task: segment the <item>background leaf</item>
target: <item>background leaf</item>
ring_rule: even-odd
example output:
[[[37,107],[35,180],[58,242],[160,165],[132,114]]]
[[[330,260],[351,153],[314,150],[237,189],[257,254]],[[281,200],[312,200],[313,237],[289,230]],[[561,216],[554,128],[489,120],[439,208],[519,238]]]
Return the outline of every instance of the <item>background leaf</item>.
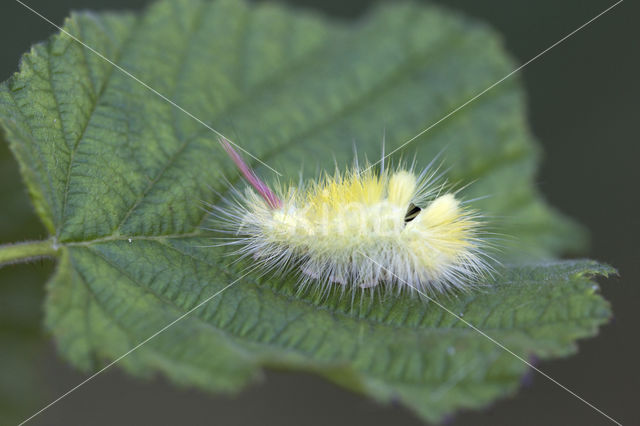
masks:
[[[58,269],[48,285],[47,322],[68,360],[88,369],[115,358],[239,276],[239,267],[227,267],[221,250],[197,248],[209,242],[200,227],[205,219],[199,202],[216,200],[210,186],[222,190],[221,176],[237,176],[207,130],[64,35],[58,35],[23,58],[20,72],[0,88],[0,118],[41,219],[61,247]],[[406,5],[381,7],[356,24],[348,25],[271,5],[252,7],[236,2],[167,1],[154,4],[142,15],[77,13],[64,24],[69,31],[281,171],[295,178],[302,161],[307,175],[332,163],[333,153],[342,165],[350,160],[352,139],[371,157],[378,157],[383,130],[392,149],[512,70],[496,36],[484,26],[433,7]],[[459,406],[478,406],[515,388],[525,366],[436,308],[415,300],[386,300],[357,304],[333,299],[320,304],[310,296],[295,297],[293,282],[261,282],[252,275],[123,361],[125,368],[140,375],[160,370],[176,381],[216,390],[235,390],[256,376],[263,365],[311,370],[382,400],[399,399],[427,418],[436,419]],[[474,206],[497,217],[500,231],[512,236],[519,251],[508,251],[513,259],[547,256],[582,246],[581,231],[542,202],[532,185],[537,150],[526,128],[521,94],[514,79],[503,84],[411,145],[423,165],[446,145],[450,180],[465,182],[478,179],[466,196],[493,195]],[[584,274],[608,272],[594,263],[544,264],[533,267],[507,267],[488,292],[446,300],[448,306],[522,355],[557,356],[570,352],[574,338],[593,334],[609,311]]]

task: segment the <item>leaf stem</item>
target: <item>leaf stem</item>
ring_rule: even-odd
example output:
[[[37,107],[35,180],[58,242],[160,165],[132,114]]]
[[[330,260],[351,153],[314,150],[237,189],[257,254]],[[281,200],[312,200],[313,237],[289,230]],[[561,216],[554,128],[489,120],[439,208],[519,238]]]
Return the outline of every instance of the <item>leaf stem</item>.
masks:
[[[27,262],[42,257],[55,256],[59,248],[53,239],[47,239],[49,240],[37,241],[31,241],[20,243],[0,245],[0,267],[9,264],[23,262]]]

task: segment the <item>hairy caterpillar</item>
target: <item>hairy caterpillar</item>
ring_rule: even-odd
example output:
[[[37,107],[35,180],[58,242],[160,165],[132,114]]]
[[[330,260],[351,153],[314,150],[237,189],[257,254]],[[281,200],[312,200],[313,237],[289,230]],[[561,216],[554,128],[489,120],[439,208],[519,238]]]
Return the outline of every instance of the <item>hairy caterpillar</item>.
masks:
[[[344,173],[326,174],[317,180],[288,187],[280,185],[273,190],[257,176],[223,137],[220,142],[252,188],[242,191],[232,187],[232,196],[220,206],[210,205],[211,211],[221,231],[231,235],[223,245],[240,246],[234,253],[243,257],[251,257],[257,265],[267,271],[282,273],[297,272],[301,289],[316,282],[323,293],[338,285],[345,289],[374,288],[381,284],[399,292],[404,290],[433,293],[468,288],[491,269],[485,249],[486,241],[482,236],[483,220],[477,212],[465,208],[453,193],[445,192],[431,164],[418,174],[414,173],[414,167],[375,171],[372,167],[360,168],[356,159],[353,167]]]

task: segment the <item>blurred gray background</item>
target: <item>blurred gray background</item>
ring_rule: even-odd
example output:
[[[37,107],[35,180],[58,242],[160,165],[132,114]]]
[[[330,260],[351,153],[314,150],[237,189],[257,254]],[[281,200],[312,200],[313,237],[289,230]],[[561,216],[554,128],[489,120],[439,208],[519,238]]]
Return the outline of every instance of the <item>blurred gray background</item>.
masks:
[[[621,277],[601,281],[603,295],[613,304],[614,318],[597,337],[580,343],[580,353],[567,359],[543,362],[540,368],[624,424],[640,424],[638,406],[640,379],[640,343],[638,335],[640,292],[640,236],[639,158],[640,32],[638,28],[639,6],[628,0],[521,71],[526,88],[531,126],[546,152],[537,182],[550,203],[588,227],[593,237],[589,257],[610,263],[620,270]],[[194,390],[179,389],[159,378],[148,381],[133,380],[114,367],[33,420],[33,425],[192,424],[249,425],[349,425],[422,424],[403,407],[382,406],[309,375],[269,371],[266,382],[252,386],[236,397],[207,395]],[[43,286],[53,264],[43,261],[29,265],[13,266],[0,271],[0,420],[23,418],[86,378],[57,357],[52,343],[41,329]],[[435,2],[489,22],[503,34],[508,51],[520,62],[526,61],[610,5],[613,1],[452,0]],[[499,401],[483,411],[460,413],[446,422],[451,425],[610,424],[599,414],[537,374],[515,397]],[[47,237],[31,210],[15,165],[3,143],[0,147],[0,243]],[[0,9],[0,82],[17,70],[19,58],[35,42],[45,39],[56,30],[12,0],[3,0]],[[144,0],[23,0],[58,24],[73,9],[140,9],[148,2]],[[374,3],[366,0],[289,0],[298,7],[308,7],[329,15],[355,19]]]

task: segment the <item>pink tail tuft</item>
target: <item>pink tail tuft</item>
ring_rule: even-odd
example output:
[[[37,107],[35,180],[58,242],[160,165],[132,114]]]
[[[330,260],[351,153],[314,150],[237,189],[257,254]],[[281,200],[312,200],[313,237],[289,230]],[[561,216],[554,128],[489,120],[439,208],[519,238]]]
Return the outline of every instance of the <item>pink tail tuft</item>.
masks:
[[[273,210],[282,207],[282,201],[273,192],[251,169],[244,161],[241,157],[233,148],[230,142],[225,138],[223,137],[219,139],[221,144],[245,178],[250,184],[262,197]]]

